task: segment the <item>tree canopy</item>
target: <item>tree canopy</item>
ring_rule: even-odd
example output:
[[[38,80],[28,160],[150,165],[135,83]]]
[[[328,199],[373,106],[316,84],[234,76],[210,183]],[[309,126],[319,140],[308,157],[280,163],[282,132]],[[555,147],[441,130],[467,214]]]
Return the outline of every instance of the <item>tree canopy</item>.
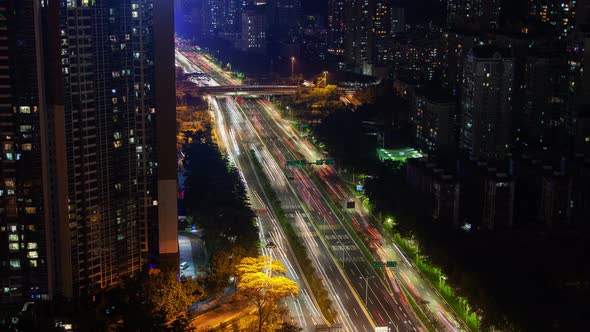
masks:
[[[256,307],[258,318],[258,330],[262,331],[264,327],[269,321],[274,314],[279,312],[279,307],[282,300],[292,296],[298,296],[299,289],[296,283],[292,280],[284,276],[286,269],[279,261],[273,260],[266,256],[258,257],[244,257],[236,269],[238,277],[238,291],[250,302]]]

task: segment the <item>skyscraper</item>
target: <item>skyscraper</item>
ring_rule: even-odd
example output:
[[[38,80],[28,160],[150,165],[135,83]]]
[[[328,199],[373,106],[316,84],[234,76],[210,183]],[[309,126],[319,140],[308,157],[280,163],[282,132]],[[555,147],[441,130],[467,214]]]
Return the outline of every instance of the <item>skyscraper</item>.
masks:
[[[279,38],[286,37],[293,37],[298,35],[301,24],[301,0],[277,0],[274,4],[273,16],[274,18],[272,23],[274,35]]]
[[[390,10],[390,24],[391,34],[397,34],[405,32],[406,27],[405,26],[405,11],[404,7],[396,6],[392,6]]]
[[[571,35],[575,27],[576,5],[576,1],[566,0],[530,0],[528,3],[528,13],[531,18],[539,22],[549,24],[555,28],[559,39],[564,39]]]
[[[43,100],[41,76],[42,72],[38,58],[42,51],[38,37],[38,23],[35,19],[38,12],[34,1],[12,0],[0,0],[0,96],[0,272],[0,303],[5,303],[44,298],[51,292],[48,273],[48,262],[47,219],[50,214],[49,210],[44,208],[47,204],[45,192],[48,188],[45,168],[42,161],[48,157],[42,150],[48,145],[45,139]]]
[[[462,137],[463,148],[473,157],[485,159],[493,159],[503,157],[507,151],[511,136],[511,119],[512,115],[511,108],[512,88],[514,72],[514,62],[505,49],[496,48],[491,46],[479,46],[471,49],[466,58],[463,66],[461,104],[463,116]]]
[[[373,53],[374,44],[373,25],[373,21],[375,9],[375,0],[360,0],[348,2],[345,12],[345,37],[346,55],[348,64],[354,71],[368,75],[372,75]]]
[[[123,276],[134,274],[149,262],[159,262],[161,258],[175,262],[177,253],[176,218],[176,181],[174,144],[175,114],[173,28],[173,2],[162,0],[82,0],[60,1],[6,0],[3,5],[14,10],[12,19],[21,23],[8,39],[12,49],[7,55],[10,67],[27,74],[6,77],[12,95],[8,95],[10,106],[0,110],[0,116],[10,119],[2,129],[3,147],[11,147],[15,161],[9,166],[17,172],[1,171],[4,179],[0,192],[7,190],[0,200],[0,243],[8,238],[12,249],[5,256],[7,245],[0,249],[3,268],[10,263],[11,275],[22,274],[21,282],[0,273],[0,281],[11,289],[8,301],[54,296],[77,297],[113,285]],[[22,59],[21,52],[30,55]]]
[[[266,5],[262,5],[258,6],[253,6],[246,9],[242,14],[241,27],[242,35],[241,33],[242,42],[241,46],[242,50],[247,51],[261,53],[265,53],[267,49],[269,24]]]
[[[328,35],[329,51],[334,54],[339,55],[343,55],[345,46],[345,18],[346,0],[328,0]]]
[[[464,29],[486,31],[498,29],[500,21],[500,13],[501,9],[500,0],[448,0],[447,7],[447,24],[450,29]]]
[[[249,1],[239,0],[203,0],[201,12],[202,14],[202,31],[205,36],[217,36],[229,39],[235,39],[240,28],[241,13]]]

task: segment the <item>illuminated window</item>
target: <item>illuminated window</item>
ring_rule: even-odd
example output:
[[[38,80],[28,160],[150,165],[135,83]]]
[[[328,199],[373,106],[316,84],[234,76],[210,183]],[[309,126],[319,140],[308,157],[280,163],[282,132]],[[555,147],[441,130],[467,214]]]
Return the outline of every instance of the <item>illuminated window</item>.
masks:
[[[23,145],[22,143],[22,150],[24,151],[28,151],[32,150],[32,144],[28,143],[24,143]]]
[[[27,249],[37,249],[38,247],[38,246],[37,242],[28,242],[27,245]]]
[[[31,251],[27,252],[27,258],[38,258],[38,252],[36,251]]]
[[[18,243],[14,242],[10,243],[9,244],[9,248],[8,246],[9,250],[10,250],[14,251],[19,250],[19,246]]]
[[[18,242],[18,235],[16,234],[9,234],[9,241],[12,242]]]
[[[25,213],[28,214],[35,214],[36,212],[36,207],[25,207]]]
[[[132,17],[134,18],[138,18],[138,12],[137,11],[133,11],[132,13]]]
[[[20,127],[20,131],[23,132],[28,132],[32,130],[32,126],[30,125],[21,125]]]
[[[19,107],[19,109],[20,114],[21,113],[26,113],[24,114],[30,113],[30,107],[28,106],[23,106]]]
[[[33,259],[29,261],[30,266],[33,267],[37,267],[38,265],[38,263],[36,259]]]
[[[118,141],[120,140],[113,142],[114,149],[115,148],[120,148],[122,145],[122,141]]]
[[[10,260],[10,267],[14,269],[19,269],[21,265],[20,262],[20,260],[14,259],[12,260]]]

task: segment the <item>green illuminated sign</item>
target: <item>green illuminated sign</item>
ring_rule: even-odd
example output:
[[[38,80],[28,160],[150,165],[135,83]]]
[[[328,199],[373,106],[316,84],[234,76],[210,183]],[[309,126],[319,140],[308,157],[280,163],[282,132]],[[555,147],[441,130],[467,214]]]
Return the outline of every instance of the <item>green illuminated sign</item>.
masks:
[[[384,262],[374,261],[373,263],[373,267],[377,268],[381,268],[385,267],[385,263]]]
[[[289,167],[299,167],[307,165],[307,161],[305,160],[287,160],[285,165]]]
[[[315,163],[317,165],[334,165],[334,159],[319,159],[321,160],[316,160]]]
[[[381,261],[374,261],[373,263],[373,267],[378,268],[391,267],[395,267],[397,266],[397,262],[395,261],[379,262]]]

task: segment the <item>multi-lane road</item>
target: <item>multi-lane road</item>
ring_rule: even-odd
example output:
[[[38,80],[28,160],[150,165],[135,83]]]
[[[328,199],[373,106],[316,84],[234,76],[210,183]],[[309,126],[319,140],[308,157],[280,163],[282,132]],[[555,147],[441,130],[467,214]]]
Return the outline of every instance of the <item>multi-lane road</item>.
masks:
[[[261,98],[209,97],[214,118],[217,137],[221,146],[240,170],[247,184],[253,206],[257,212],[262,243],[272,242],[278,244],[276,249],[264,249],[266,253],[283,262],[288,267],[288,275],[299,283],[303,296],[288,303],[297,323],[311,332],[316,324],[323,324],[323,319],[299,269],[280,228],[273,215],[255,172],[249,153],[254,151],[279,198],[284,209],[306,247],[319,276],[323,280],[337,312],[337,321],[348,331],[370,331],[376,326],[389,326],[392,331],[426,331],[425,327],[413,311],[406,297],[406,293],[417,302],[424,303],[423,309],[430,310],[437,330],[458,331],[466,329],[431,286],[414,268],[395,244],[387,241],[370,224],[372,216],[362,211],[357,201],[357,209],[344,209],[343,202],[356,198],[354,194],[331,166],[308,166],[300,168],[285,167],[285,160],[305,159],[311,162],[325,157],[299,135],[269,102]],[[214,86],[221,85],[239,85],[240,83],[218,67],[209,59],[189,49],[177,50],[177,63],[188,73],[204,73],[211,78],[202,84]],[[372,265],[373,260],[398,260],[397,268],[383,270],[385,278],[380,277]],[[364,238],[370,241],[373,258],[367,258],[352,237]]]

